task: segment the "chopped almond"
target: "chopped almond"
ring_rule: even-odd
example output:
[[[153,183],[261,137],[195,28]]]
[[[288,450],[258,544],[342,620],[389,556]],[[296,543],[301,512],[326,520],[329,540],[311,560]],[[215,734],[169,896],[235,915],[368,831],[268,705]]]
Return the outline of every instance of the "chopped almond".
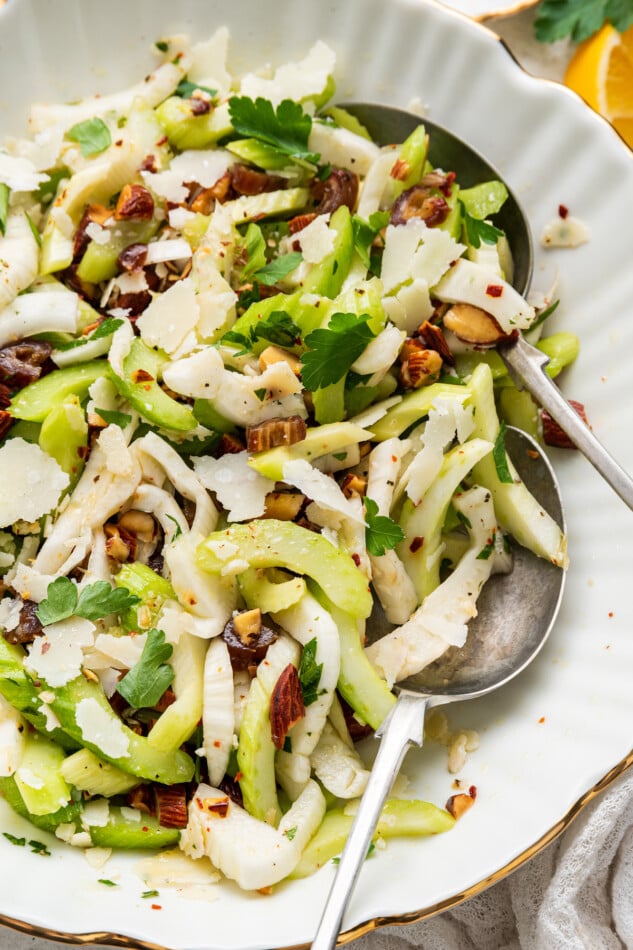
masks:
[[[573,449],[577,448],[575,444],[561,427],[552,417],[547,410],[542,410],[543,439],[546,444],[555,447]],[[589,425],[584,405],[578,401],[572,400],[568,400],[569,404],[586,424]]]
[[[305,438],[307,430],[306,422],[299,416],[291,416],[287,418],[270,419],[246,429],[247,443],[247,451],[252,452],[264,451],[274,447],[291,445],[301,441]]]
[[[262,517],[285,521],[293,521],[297,516],[305,500],[305,496],[301,493],[287,492],[279,492],[275,491],[267,494],[265,501],[265,509]]]
[[[154,785],[154,791],[157,817],[160,825],[169,828],[183,828],[187,826],[188,819],[186,793],[185,786],[180,784],[170,786]]]
[[[246,643],[253,637],[258,636],[261,630],[262,624],[262,614],[259,608],[238,612],[233,618],[233,626],[240,638]]]
[[[365,495],[367,487],[367,478],[361,475],[355,473],[349,472],[345,476],[341,482],[340,486],[346,498],[361,496]]]
[[[296,667],[290,662],[278,678],[271,696],[270,709],[271,737],[276,748],[282,750],[286,737],[291,728],[301,719],[305,716],[305,707],[298,674]]]
[[[405,389],[417,389],[437,381],[440,375],[443,363],[440,354],[435,351],[424,348],[415,348],[401,364],[400,373],[400,381]]]
[[[455,364],[455,359],[446,340],[441,328],[426,320],[418,329],[419,336],[426,347],[439,353],[446,364],[452,366]]]
[[[276,363],[282,362],[286,362],[297,377],[301,374],[302,365],[300,360],[292,354],[285,350],[276,346],[272,345],[265,348],[259,356],[259,365],[262,372],[270,366]]]
[[[154,200],[148,189],[141,185],[128,183],[123,186],[116,204],[114,215],[116,220],[134,219],[139,220],[151,220],[154,213]]]
[[[471,808],[475,801],[477,791],[475,786],[471,786],[468,793],[461,793],[451,796],[446,803],[446,810],[457,820],[460,818]]]
[[[483,309],[469,304],[460,303],[454,305],[444,314],[443,321],[444,326],[464,342],[476,345],[492,345],[503,339],[506,335],[492,315]]]

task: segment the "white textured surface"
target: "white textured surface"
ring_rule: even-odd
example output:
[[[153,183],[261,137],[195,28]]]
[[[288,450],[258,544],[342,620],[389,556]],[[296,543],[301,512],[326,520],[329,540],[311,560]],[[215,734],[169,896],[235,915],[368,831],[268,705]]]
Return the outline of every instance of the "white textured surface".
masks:
[[[583,342],[580,360],[564,380],[565,392],[586,402],[594,429],[629,469],[633,469],[629,370],[621,355],[633,347],[633,239],[621,213],[622,194],[633,191],[633,159],[611,130],[564,90],[529,80],[495,41],[479,29],[468,30],[459,17],[407,0],[394,0],[388,19],[379,0],[349,0],[345,4],[276,3],[275,20],[285,25],[272,36],[265,28],[271,5],[240,0],[214,17],[214,3],[185,2],[177,19],[171,4],[126,4],[90,5],[90,16],[64,17],[74,4],[65,0],[54,5],[58,31],[38,6],[39,31],[27,20],[0,34],[0,53],[20,47],[30,69],[20,73],[19,95],[10,54],[0,66],[0,99],[9,113],[53,79],[50,95],[72,96],[100,85],[104,90],[136,77],[141,56],[130,57],[140,36],[142,49],[169,26],[191,29],[193,23],[232,22],[243,41],[242,67],[256,65],[247,50],[258,49],[257,62],[296,54],[319,34],[337,46],[345,79],[339,83],[340,94],[405,105],[416,96],[428,106],[430,115],[469,139],[501,169],[524,202],[537,235],[562,202],[591,226],[592,241],[577,252],[553,252],[536,263],[535,285],[558,266],[562,301],[555,325],[577,330]],[[480,788],[477,806],[451,834],[431,841],[395,843],[366,865],[346,921],[348,927],[378,915],[404,913],[431,906],[491,875],[549,831],[630,749],[633,719],[629,669],[633,666],[632,611],[625,570],[631,554],[630,515],[579,457],[559,453],[556,461],[568,507],[572,564],[564,610],[546,650],[521,680],[495,697],[454,709],[452,723],[479,729],[482,747],[471,758],[462,777]],[[212,906],[166,898],[161,914],[137,899],[141,888],[130,866],[118,858],[106,876],[120,871],[130,887],[104,890],[80,854],[34,859],[9,846],[0,848],[0,912],[66,931],[118,930],[158,944],[185,948],[282,946],[309,940],[333,870],[264,899],[239,896],[233,890]],[[413,945],[437,948],[517,947],[516,936],[496,914],[493,890],[467,906],[407,932]],[[419,794],[441,803],[451,791],[443,753],[431,745],[404,765]],[[519,894],[526,895],[531,875],[551,861],[551,849],[513,878]],[[6,932],[1,950],[56,946]],[[570,850],[590,824],[590,810],[567,834],[564,845]],[[367,938],[367,946],[402,947],[396,936]],[[533,57],[532,43],[519,31],[515,48]],[[587,187],[586,168],[600,169],[600,188]],[[95,67],[115,47],[117,70]],[[560,65],[547,60],[543,71],[549,75]],[[116,19],[126,14],[126,29],[119,32]],[[547,936],[533,946],[550,950]],[[524,923],[535,932],[524,904]],[[612,792],[616,798],[627,777]],[[529,64],[538,72],[538,57]]]

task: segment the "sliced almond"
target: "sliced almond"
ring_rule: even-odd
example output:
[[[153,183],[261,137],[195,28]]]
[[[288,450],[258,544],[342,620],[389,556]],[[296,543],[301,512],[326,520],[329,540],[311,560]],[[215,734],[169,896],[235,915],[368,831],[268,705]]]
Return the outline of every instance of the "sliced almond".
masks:
[[[484,310],[470,304],[456,303],[444,314],[443,321],[444,326],[464,342],[476,345],[493,345],[506,336],[504,332],[491,314]]]

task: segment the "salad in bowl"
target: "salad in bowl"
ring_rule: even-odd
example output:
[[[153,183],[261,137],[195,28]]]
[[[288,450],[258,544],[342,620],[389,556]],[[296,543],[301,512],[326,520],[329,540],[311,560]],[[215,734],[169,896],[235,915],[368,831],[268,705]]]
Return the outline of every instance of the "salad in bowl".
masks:
[[[157,69],[130,89],[73,103],[32,106],[29,138],[8,140],[0,156],[0,559],[3,589],[0,605],[0,792],[15,811],[68,846],[90,849],[178,849],[251,892],[311,873],[340,853],[369,773],[356,742],[378,728],[395,701],[394,686],[465,642],[479,592],[493,572],[512,570],[507,536],[565,569],[567,539],[520,479],[504,445],[506,423],[538,433],[540,413],[528,394],[516,390],[493,346],[521,331],[548,353],[554,376],[576,356],[577,340],[566,332],[538,340],[551,307],[535,307],[512,286],[512,249],[495,220],[508,194],[498,179],[464,187],[454,169],[433,167],[430,139],[422,121],[402,143],[377,143],[349,110],[332,105],[334,53],[320,41],[299,61],[236,77],[227,70],[228,30],[193,45],[184,35],[156,41]],[[474,791],[454,796],[446,805],[392,796],[378,825],[378,837],[444,833],[474,800]],[[393,629],[366,649],[365,626],[378,607]]]

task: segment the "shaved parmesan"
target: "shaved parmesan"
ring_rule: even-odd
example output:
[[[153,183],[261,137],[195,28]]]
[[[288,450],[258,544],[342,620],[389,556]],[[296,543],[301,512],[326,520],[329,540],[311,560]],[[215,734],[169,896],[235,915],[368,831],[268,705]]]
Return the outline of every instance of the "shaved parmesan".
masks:
[[[195,471],[204,486],[215,493],[219,501],[228,512],[228,521],[243,521],[260,517],[264,513],[267,494],[274,490],[275,482],[261,475],[248,465],[248,453],[244,451],[236,454],[226,454],[215,460],[211,456],[197,457],[193,459]]]
[[[383,297],[381,301],[386,315],[398,328],[410,335],[425,321],[432,317],[434,310],[430,295],[428,282],[424,279],[419,277],[412,280],[410,284],[405,284],[393,295]]]
[[[270,79],[251,73],[244,76],[241,83],[241,94],[254,99],[261,97],[270,100],[276,107],[283,99],[291,99],[295,101],[321,96],[326,89],[329,78],[333,72],[335,64],[335,53],[322,41],[317,41],[301,61],[287,63],[279,67]],[[312,151],[314,146],[309,141],[309,147]],[[323,162],[331,159],[322,156]]]
[[[75,714],[75,721],[81,731],[84,741],[89,745],[95,746],[105,755],[114,758],[129,756],[129,740],[124,730],[123,724],[116,721],[93,697],[80,700],[76,707]]]
[[[334,126],[318,121],[313,122],[308,141],[309,149],[320,154],[322,163],[329,163],[336,167],[349,169],[361,176],[365,176],[381,152],[379,147],[371,141],[347,129]]]
[[[25,661],[28,668],[44,679],[49,686],[58,687],[66,684],[79,675],[84,658],[83,648],[93,647],[95,626],[92,622],[78,617],[73,617],[45,626],[43,635],[36,638],[28,648],[28,655]]]
[[[56,461],[40,449],[38,445],[27,442],[21,438],[15,438],[6,442],[0,449],[0,527],[8,526],[21,519],[30,522],[37,520],[56,506],[62,492],[69,484],[69,478]]]
[[[436,228],[428,228],[421,218],[411,218],[403,225],[387,226],[381,274],[385,292],[388,293],[405,283],[416,278],[423,278],[432,288],[449,268],[452,262],[456,261],[465,250],[465,246],[456,242],[447,231]]]
[[[185,200],[189,192],[188,183],[195,182],[204,188],[209,188],[220,179],[235,160],[231,153],[223,149],[211,150],[188,150],[173,158],[168,169],[157,173],[142,172],[145,183],[155,194],[173,203],[179,203]]]
[[[188,77],[190,81],[215,89],[222,95],[229,91],[232,81],[226,66],[230,34],[228,28],[220,27],[208,40],[195,44],[191,50],[191,64],[188,70]]]
[[[304,459],[294,459],[283,463],[283,480],[287,483],[295,486],[309,498],[325,509],[335,512],[351,520],[361,522],[364,526],[364,518],[362,513],[357,512],[344,495],[337,483],[327,475],[317,470]]]
[[[142,338],[149,346],[161,348],[170,354],[174,353],[197,324],[200,314],[192,278],[188,277],[176,282],[163,293],[155,296],[152,301],[137,321]]]
[[[118,669],[129,669],[140,660],[148,635],[143,633],[132,636],[117,636],[110,634],[98,634],[94,643],[95,650],[106,661],[105,665],[114,667]],[[92,669],[103,668],[98,662],[100,657],[91,653],[87,665]]]
[[[336,232],[327,226],[330,214],[317,216],[312,222],[293,236],[293,242],[298,242],[305,262],[309,264],[319,264],[333,249]]]
[[[433,290],[433,295],[443,302],[471,304],[491,313],[505,333],[510,333],[515,329],[527,329],[535,318],[535,311],[513,287],[499,277],[492,277],[489,269],[479,266],[471,261],[459,259],[451,268]]]
[[[123,323],[119,326],[113,335],[110,347],[108,358],[113,371],[118,377],[124,377],[125,373],[123,363],[129,352],[134,339],[134,332],[131,324],[128,319],[124,319]]]
[[[27,158],[13,156],[0,151],[0,182],[8,186],[14,192],[27,192],[37,189],[41,183],[49,180],[49,175],[42,173],[38,173],[33,163]]]
[[[189,259],[192,255],[192,251],[188,242],[183,237],[163,240],[155,241],[147,245],[146,265],[150,265],[175,260]]]

